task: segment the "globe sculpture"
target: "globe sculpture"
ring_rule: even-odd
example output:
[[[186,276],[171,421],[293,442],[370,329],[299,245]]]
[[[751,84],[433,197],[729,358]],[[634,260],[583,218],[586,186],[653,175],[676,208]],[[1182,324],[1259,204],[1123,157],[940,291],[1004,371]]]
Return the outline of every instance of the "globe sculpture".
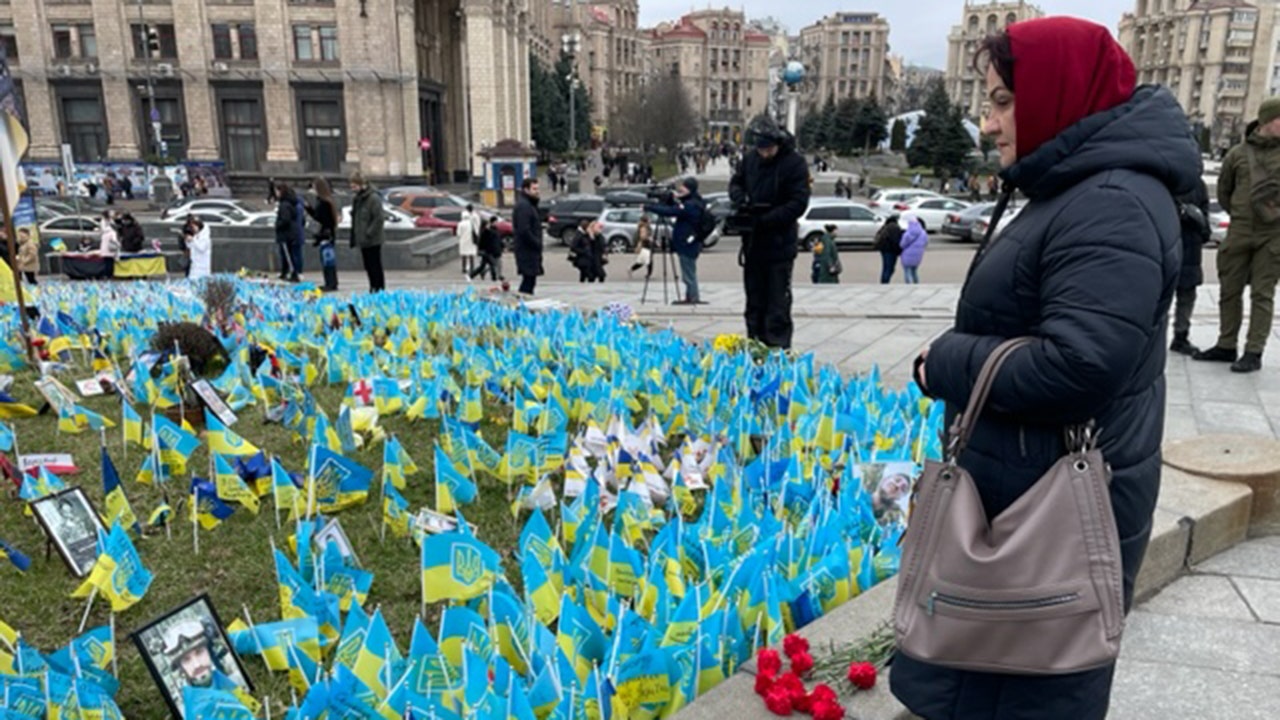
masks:
[[[805,73],[805,68],[803,63],[794,60],[787,63],[783,73],[783,79],[786,84],[792,86],[799,84],[804,79]]]

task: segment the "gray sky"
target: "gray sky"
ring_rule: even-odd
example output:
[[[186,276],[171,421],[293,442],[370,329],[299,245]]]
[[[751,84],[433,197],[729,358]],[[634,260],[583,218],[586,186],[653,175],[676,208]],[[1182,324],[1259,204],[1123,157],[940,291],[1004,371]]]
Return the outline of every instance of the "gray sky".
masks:
[[[946,37],[953,25],[959,24],[963,13],[963,0],[878,0],[874,2],[838,0],[741,0],[726,2],[711,2],[710,7],[730,7],[744,10],[749,19],[771,15],[784,23],[792,34],[822,17],[837,12],[864,11],[877,12],[887,17],[891,25],[890,42],[893,53],[903,55],[909,64],[929,65],[941,69],[945,68],[947,50]],[[1114,33],[1122,13],[1132,11],[1136,5],[1135,0],[1039,0],[1038,5],[1048,14],[1067,14],[1086,18],[1105,25]],[[640,0],[640,25],[650,27],[664,20],[673,20],[692,10],[708,8],[708,0]]]

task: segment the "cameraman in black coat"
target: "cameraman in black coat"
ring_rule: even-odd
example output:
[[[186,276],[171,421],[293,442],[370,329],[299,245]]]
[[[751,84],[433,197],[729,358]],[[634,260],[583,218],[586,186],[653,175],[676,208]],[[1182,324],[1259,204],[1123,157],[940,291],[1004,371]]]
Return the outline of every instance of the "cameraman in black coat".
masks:
[[[794,139],[766,114],[754,119],[748,127],[748,137],[757,150],[746,154],[735,170],[729,189],[730,198],[739,212],[750,212],[752,230],[743,235],[739,261],[743,267],[746,298],[745,316],[748,336],[772,347],[787,349],[791,346],[793,327],[791,315],[791,282],[798,246],[797,221],[807,208],[810,196],[809,174],[805,159],[795,152]]]

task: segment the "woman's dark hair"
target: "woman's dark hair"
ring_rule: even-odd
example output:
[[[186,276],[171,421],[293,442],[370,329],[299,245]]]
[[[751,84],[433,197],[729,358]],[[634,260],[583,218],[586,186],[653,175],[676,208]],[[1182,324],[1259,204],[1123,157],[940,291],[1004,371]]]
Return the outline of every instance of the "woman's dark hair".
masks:
[[[282,198],[293,193],[292,192],[288,184],[282,181],[276,182],[276,192],[278,196]]]
[[[332,193],[331,188],[327,180],[323,177],[317,176],[312,183],[317,197],[331,204],[333,203]]]
[[[1014,83],[1014,59],[1011,40],[1007,30],[995,34],[989,35],[981,41],[978,50],[973,59],[973,69],[980,74],[985,74],[988,62],[994,68],[997,74],[1010,92],[1015,92]]]

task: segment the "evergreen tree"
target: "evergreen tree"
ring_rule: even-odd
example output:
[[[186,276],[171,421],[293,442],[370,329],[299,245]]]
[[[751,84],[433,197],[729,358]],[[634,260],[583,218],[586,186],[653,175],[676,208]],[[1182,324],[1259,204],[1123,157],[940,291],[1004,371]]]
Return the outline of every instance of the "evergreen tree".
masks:
[[[894,120],[891,134],[890,145],[891,151],[900,152],[906,150],[907,129],[905,121],[901,119]]]
[[[852,146],[855,151],[867,151],[878,148],[888,137],[887,127],[888,123],[887,114],[873,94],[865,102],[860,105],[852,134]]]
[[[860,104],[858,100],[852,97],[846,97],[840,101],[835,110],[835,119],[832,125],[828,130],[827,147],[837,154],[842,155],[849,155],[856,147],[854,140],[854,132],[857,124],[860,108]]]
[[[959,107],[952,107],[941,79],[932,83],[925,103],[924,114],[920,119],[914,139],[907,151],[908,161],[911,165],[931,168],[937,176],[952,175],[961,170],[969,153],[975,147],[963,124],[963,113]]]
[[[836,121],[836,104],[832,95],[829,94],[822,110],[820,118],[816,126],[815,137],[815,147],[826,147],[830,145],[833,135],[833,131]]]

